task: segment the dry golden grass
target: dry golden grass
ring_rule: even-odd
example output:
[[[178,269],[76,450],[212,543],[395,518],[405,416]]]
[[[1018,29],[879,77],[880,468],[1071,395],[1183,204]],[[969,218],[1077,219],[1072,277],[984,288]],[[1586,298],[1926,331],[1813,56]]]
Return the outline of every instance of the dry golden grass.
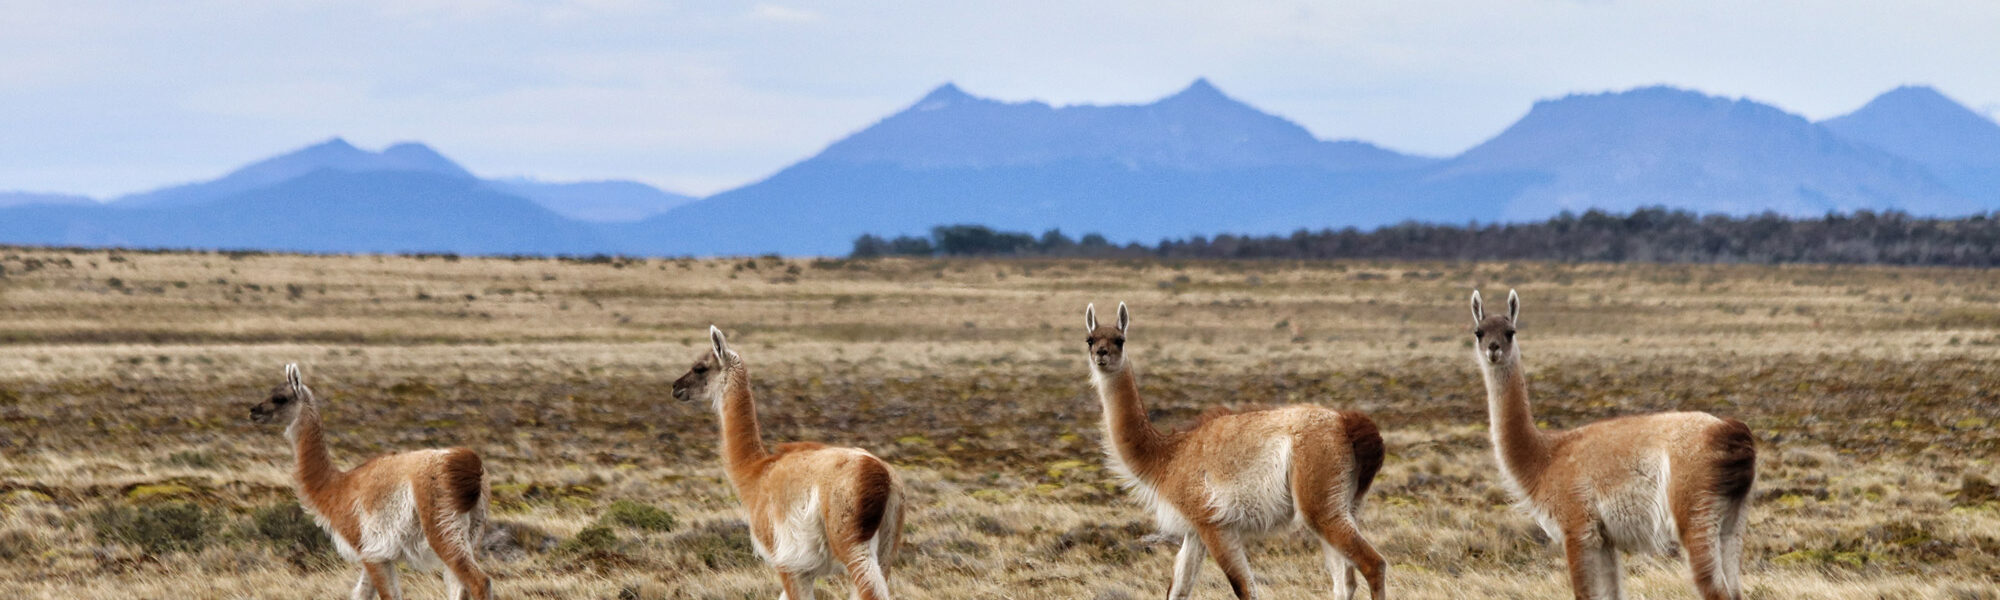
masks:
[[[1468,352],[1468,289],[1518,287],[1524,296],[1523,342],[1540,419],[1553,428],[1647,410],[1706,410],[1746,420],[1763,440],[1746,570],[1750,598],[2000,598],[2000,497],[1978,482],[1999,479],[2000,280],[1988,271],[1907,268],[1512,264],[678,260],[594,261],[78,252],[0,248],[0,597],[315,598],[345,595],[357,571],[300,545],[307,535],[263,533],[260,520],[292,504],[283,437],[244,418],[287,361],[301,362],[323,398],[337,461],[350,466],[371,453],[438,445],[468,445],[488,457],[497,524],[486,563],[503,598],[770,598],[777,582],[752,555],[715,457],[715,420],[705,406],[673,402],[666,387],[704,347],[706,324],[722,324],[755,373],[768,438],[867,446],[902,468],[913,489],[908,551],[891,580],[903,598],[1143,598],[1163,592],[1174,551],[1107,479],[1097,453],[1098,415],[1080,358],[1083,303],[1130,301],[1135,320],[1130,352],[1161,424],[1187,424],[1207,406],[1309,402],[1368,411],[1385,430],[1390,454],[1363,515],[1365,531],[1391,562],[1391,589],[1398,598],[1550,598],[1568,594],[1559,551],[1507,505],[1491,467],[1480,383]],[[211,531],[200,548],[149,552],[138,539],[99,536],[107,512],[149,510],[185,501],[206,511]],[[1273,598],[1326,597],[1328,584],[1315,548],[1296,535],[1260,542],[1251,558]],[[579,546],[571,540],[619,499],[659,506],[675,518],[668,532],[613,525],[616,542]],[[1691,598],[1682,565],[1667,557],[1627,562],[1633,598]],[[404,576],[409,597],[439,597],[436,576]],[[1226,598],[1226,585],[1209,565],[1198,598]]]

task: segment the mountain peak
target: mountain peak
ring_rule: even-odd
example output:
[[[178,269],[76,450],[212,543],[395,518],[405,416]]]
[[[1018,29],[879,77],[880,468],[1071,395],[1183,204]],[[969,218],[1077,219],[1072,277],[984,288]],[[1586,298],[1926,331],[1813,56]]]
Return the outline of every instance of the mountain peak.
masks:
[[[300,150],[359,150],[342,137],[336,136],[318,143],[312,144]]]
[[[418,142],[408,141],[391,145],[379,153],[383,164],[381,168],[393,170],[407,170],[435,172],[457,177],[469,178],[473,176],[455,162],[428,146]]]
[[[1970,109],[1931,87],[1906,85],[1879,95],[1854,112],[1823,121],[1822,125],[1843,137],[1862,142],[1947,172],[1970,166],[1995,170],[1995,181],[2000,181],[2000,124]],[[1990,183],[1980,183],[1975,187],[1988,187]]]
[[[384,154],[416,154],[439,155],[435,150],[423,143],[414,141],[405,141],[393,144],[385,148],[382,152]]]
[[[1879,95],[1852,115],[1859,115],[1866,113],[1886,113],[1912,115],[1928,114],[1940,117],[1948,115],[1957,120],[1967,116],[1979,117],[1977,113],[1945,95],[1933,87],[1920,85],[1905,85]]]
[[[273,185],[321,170],[348,172],[405,171],[434,173],[457,178],[473,178],[471,174],[455,163],[423,144],[412,142],[399,143],[380,152],[372,152],[355,147],[343,138],[333,138],[244,166],[215,180],[180,185],[122,197],[116,201],[128,206],[179,206],[199,204],[257,188]]]
[[[1536,108],[1547,106],[1602,104],[1609,103],[1623,104],[1642,103],[1686,107],[1698,107],[1728,103],[1728,99],[1708,95],[1698,91],[1661,84],[1657,84],[1618,91],[1571,94],[1558,98],[1540,100],[1535,103]]]
[[[923,111],[939,109],[967,102],[972,102],[980,100],[966,93],[952,82],[946,82],[929,92],[914,105],[913,109]]]
[[[971,97],[952,82],[946,82],[935,88],[922,99],[926,101],[935,100],[948,100]]]
[[[1183,89],[1175,94],[1175,96],[1188,96],[1192,97],[1209,96],[1224,96],[1224,94],[1205,77],[1198,77]]]
[[[353,160],[357,157],[367,156],[369,153],[354,146],[341,137],[334,137],[266,160],[279,160],[288,159],[314,161],[332,161]]]

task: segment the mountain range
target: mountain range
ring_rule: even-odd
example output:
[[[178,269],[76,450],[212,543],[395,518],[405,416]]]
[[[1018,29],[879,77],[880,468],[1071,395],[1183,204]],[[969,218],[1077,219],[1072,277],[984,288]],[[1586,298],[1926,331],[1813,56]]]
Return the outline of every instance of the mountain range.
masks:
[[[553,183],[524,178],[482,179],[425,145],[405,142],[371,153],[337,138],[258,162],[210,180],[132,194],[101,203],[73,195],[0,193],[0,243],[270,249],[319,252],[618,253],[655,255],[840,254],[861,233],[921,233],[940,223],[977,223],[1010,230],[1097,231],[1119,240],[1388,224],[1408,220],[1445,222],[1534,220],[1563,211],[1661,205],[1707,213],[1777,212],[1798,217],[1867,209],[1950,216],[2000,209],[2000,125],[1927,87],[1905,87],[1887,92],[1853,113],[1817,123],[1765,104],[1661,86],[1538,101],[1522,118],[1491,139],[1452,157],[1412,156],[1358,140],[1329,140],[1229,96],[1205,79],[1147,104],[1061,106],[980,98],[946,83],[905,108],[760,181],[696,200],[627,181]]]

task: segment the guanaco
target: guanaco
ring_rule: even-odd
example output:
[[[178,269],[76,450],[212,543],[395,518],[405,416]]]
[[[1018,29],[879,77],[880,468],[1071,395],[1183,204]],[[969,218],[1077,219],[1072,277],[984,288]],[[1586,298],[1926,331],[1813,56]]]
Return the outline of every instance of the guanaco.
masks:
[[[478,454],[466,448],[432,449],[379,455],[346,472],[333,464],[325,439],[318,401],[303,381],[296,363],[285,366],[286,382],[271,389],[268,398],[249,409],[252,420],[258,423],[289,422],[284,432],[295,453],[294,477],[300,502],[331,538],[340,556],[364,567],[351,596],[355,600],[400,598],[396,564],[400,561],[425,570],[443,570],[449,597],[455,600],[485,600],[491,598],[490,581],[476,563],[476,543],[487,521],[489,494],[483,463]]]
[[[1130,321],[1128,308],[1121,301],[1115,324],[1099,325],[1093,305],[1086,306],[1086,323],[1091,379],[1103,408],[1107,462],[1141,504],[1153,513],[1159,531],[1182,538],[1167,598],[1181,600],[1190,597],[1204,554],[1213,554],[1239,600],[1257,596],[1243,547],[1243,537],[1303,526],[1319,537],[1337,599],[1353,599],[1357,566],[1375,600],[1385,599],[1386,562],[1362,536],[1356,523],[1363,499],[1382,463],[1385,448],[1376,425],[1365,414],[1310,405],[1210,416],[1188,430],[1163,434],[1150,423],[1125,347]]]
[[[812,600],[815,580],[844,569],[851,579],[856,599],[888,600],[888,571],[900,544],[905,488],[889,464],[864,450],[804,442],[787,443],[767,450],[761,438],[749,371],[742,358],[729,347],[721,329],[710,326],[711,345],[673,385],[673,396],[685,402],[706,397],[720,417],[721,455],[729,479],[742,503],[756,553],[780,573],[783,600]]]
[[[1669,553],[1675,541],[1684,549],[1698,593],[1706,600],[1740,600],[1743,534],[1747,518],[1747,500],[1755,479],[1756,443],[1746,424],[1700,412],[1677,412],[1615,418],[1564,431],[1539,431],[1530,410],[1527,386],[1516,338],[1521,300],[1511,289],[1505,314],[1486,314],[1477,290],[1471,295],[1476,356],[1486,386],[1491,436],[1501,477],[1523,510],[1564,547],[1575,597],[1584,600],[1622,599],[1619,550]]]

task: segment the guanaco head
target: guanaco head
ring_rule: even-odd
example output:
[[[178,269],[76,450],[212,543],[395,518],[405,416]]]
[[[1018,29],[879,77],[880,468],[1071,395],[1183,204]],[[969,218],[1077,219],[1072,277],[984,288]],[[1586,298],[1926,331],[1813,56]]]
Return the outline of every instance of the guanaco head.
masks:
[[[1120,301],[1115,326],[1100,326],[1096,317],[1093,304],[1087,305],[1086,311],[1087,345],[1093,368],[1105,373],[1116,373],[1124,367],[1123,349],[1129,324],[1129,313],[1125,304]]]
[[[1510,289],[1506,314],[1485,314],[1479,292],[1475,290],[1470,298],[1474,320],[1473,334],[1475,338],[1475,347],[1479,356],[1491,364],[1497,365],[1516,357],[1515,337],[1520,305],[1518,294]]]
[[[295,363],[286,365],[285,370],[286,381],[274,387],[266,399],[251,407],[250,412],[251,419],[256,423],[265,424],[276,422],[290,423],[302,405],[313,402],[312,392],[303,384],[299,369]]]
[[[675,381],[672,390],[673,397],[682,401],[690,401],[700,398],[720,398],[726,378],[724,369],[740,361],[740,357],[728,347],[725,336],[719,329],[712,325],[709,331],[713,347],[703,352],[684,375]]]

